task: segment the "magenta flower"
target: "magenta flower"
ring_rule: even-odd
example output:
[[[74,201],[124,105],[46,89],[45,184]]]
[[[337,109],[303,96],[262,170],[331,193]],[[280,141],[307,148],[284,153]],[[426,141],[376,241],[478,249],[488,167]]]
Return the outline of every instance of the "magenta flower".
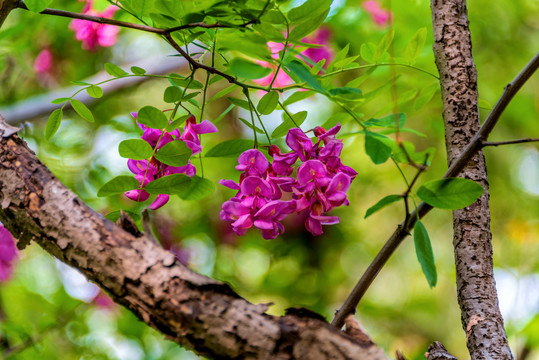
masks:
[[[53,69],[53,59],[52,54],[49,49],[45,48],[45,49],[41,50],[37,56],[34,62],[33,66],[36,73],[40,75],[47,75],[51,73]]]
[[[220,184],[238,191],[236,196],[224,203],[220,215],[221,220],[232,221],[232,229],[236,234],[242,235],[253,226],[260,229],[265,239],[272,239],[285,232],[281,222],[285,217],[293,213],[301,213],[306,215],[305,228],[315,236],[323,233],[322,226],[339,223],[338,217],[325,214],[336,207],[349,204],[346,194],[352,181],[358,173],[341,163],[340,156],[343,146],[341,140],[336,139],[336,135],[341,128],[339,124],[329,130],[318,127],[313,130],[318,140],[315,144],[300,128],[290,129],[286,137],[286,142],[293,152],[284,153],[275,145],[268,147],[268,153],[273,159],[273,163],[269,163],[263,154],[257,149],[248,150],[240,155],[236,169],[242,171],[239,184],[231,180],[221,180]],[[303,163],[298,167],[295,179],[289,176],[294,172],[293,166],[298,159]],[[292,199],[288,201],[281,200],[284,193],[289,193]]]
[[[382,8],[380,4],[377,0],[369,0],[362,2],[362,6],[376,24],[381,26],[388,24],[392,21],[392,15],[390,11]]]
[[[190,177],[196,176],[196,169],[189,160],[187,165],[178,167],[167,165],[152,157],[151,159],[138,160],[128,159],[127,164],[128,168],[135,176],[140,185],[138,189],[125,192],[124,195],[133,201],[142,202],[146,201],[150,195],[144,188],[148,183],[162,177],[173,174],[184,174]],[[209,121],[205,120],[198,125],[194,116],[190,116],[186,121],[186,124],[182,135],[179,129],[169,132],[158,129],[150,128],[137,122],[138,126],[143,130],[143,135],[140,137],[147,142],[153,148],[157,150],[168,143],[174,141],[184,141],[194,154],[200,152],[202,148],[198,135],[218,131],[216,127]],[[157,197],[148,207],[152,210],[159,209],[169,201],[170,196],[166,194],[159,194]],[[130,113],[136,119],[138,113]]]
[[[15,262],[18,256],[18,251],[15,244],[15,240],[9,231],[0,222],[0,282],[6,282],[10,279],[13,269]]]
[[[70,29],[74,31],[76,39],[82,42],[83,49],[91,51],[96,51],[99,46],[104,47],[108,47],[112,46],[116,43],[119,30],[116,26],[112,25],[102,24],[79,19],[74,19],[70,25]],[[111,5],[102,12],[98,12],[92,9],[93,0],[86,0],[86,4],[83,10],[84,14],[108,18],[112,18],[114,14],[118,9],[117,7]]]

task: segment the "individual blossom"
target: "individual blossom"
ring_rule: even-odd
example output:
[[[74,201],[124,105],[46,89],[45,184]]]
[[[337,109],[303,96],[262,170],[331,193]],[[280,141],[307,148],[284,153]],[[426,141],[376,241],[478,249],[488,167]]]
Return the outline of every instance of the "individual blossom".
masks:
[[[39,53],[34,61],[33,67],[37,75],[48,75],[52,73],[53,69],[53,59],[51,51],[47,48],[43,48]]]
[[[104,24],[78,19],[74,19],[70,25],[70,29],[74,31],[76,39],[82,42],[83,49],[90,51],[96,51],[99,46],[104,47],[108,47],[112,46],[116,43],[119,30],[117,26]],[[85,0],[86,4],[83,10],[83,14],[107,18],[112,18],[114,14],[118,9],[116,6],[111,5],[101,12],[92,9],[93,1],[91,0]]]
[[[7,282],[10,278],[13,271],[14,265],[16,260],[18,256],[18,251],[16,247],[15,240],[9,231],[0,222],[0,282]]]
[[[127,164],[130,171],[135,175],[135,179],[139,182],[139,188],[125,192],[124,195],[133,201],[142,202],[146,201],[150,195],[144,188],[150,182],[168,175],[175,174],[184,174],[190,177],[196,176],[196,169],[189,159],[186,165],[178,167],[165,164],[153,157],[150,159],[136,160],[132,159],[128,159]],[[187,120],[182,134],[179,129],[168,132],[163,130],[150,128],[137,122],[138,126],[144,131],[141,137],[144,140],[157,151],[166,144],[173,141],[183,141],[192,150],[192,154],[199,153],[202,149],[200,143],[199,134],[218,132],[217,128],[210,121],[205,120],[197,125],[195,116],[190,116]],[[171,197],[167,194],[159,194],[157,197],[148,207],[152,210],[157,210],[166,204]],[[130,113],[135,119],[137,118],[137,113]]]
[[[392,21],[392,15],[390,11],[382,8],[378,0],[367,0],[362,3],[362,6],[376,24],[381,26],[388,24]]]
[[[348,206],[347,192],[357,173],[351,168],[342,164],[340,157],[343,145],[341,140],[335,138],[341,127],[337,125],[329,130],[319,127],[312,129],[318,141],[314,141],[298,128],[290,129],[286,137],[286,142],[292,151],[284,154],[276,145],[269,146],[268,153],[274,159],[271,164],[258,149],[247,150],[240,155],[236,169],[242,171],[239,183],[229,180],[220,180],[221,184],[237,191],[237,195],[224,203],[220,214],[221,220],[232,221],[232,229],[237,235],[242,235],[253,226],[260,229],[265,239],[272,239],[285,232],[281,221],[291,214],[296,212],[306,217],[305,228],[315,236],[323,233],[322,226],[339,223],[339,217],[327,215],[330,210],[343,205]],[[289,177],[294,171],[294,165],[299,158],[301,164],[297,169],[295,177]],[[283,193],[289,193],[287,201],[283,200]]]

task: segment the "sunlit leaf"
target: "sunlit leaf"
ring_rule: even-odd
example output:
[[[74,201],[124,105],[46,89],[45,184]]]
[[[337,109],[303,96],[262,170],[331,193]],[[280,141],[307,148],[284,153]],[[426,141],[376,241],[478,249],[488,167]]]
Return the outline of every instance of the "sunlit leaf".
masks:
[[[165,114],[160,110],[152,106],[144,106],[138,111],[137,118],[137,122],[138,122],[147,126],[154,129],[162,129],[167,126],[169,122]]]
[[[212,194],[215,190],[215,186],[213,182],[205,178],[202,178],[196,175],[192,179],[189,188],[184,192],[178,195],[184,200],[188,200],[193,201],[202,199]]]
[[[230,69],[233,74],[240,78],[247,79],[257,79],[265,77],[271,73],[271,69],[254,63],[241,58],[234,58],[230,63]]]
[[[300,126],[305,120],[307,116],[307,111],[301,111],[297,113],[292,115],[294,121],[285,113],[283,113],[283,123],[281,124],[272,132],[271,137],[274,138],[278,138],[284,136],[288,131],[290,129]]]
[[[191,178],[183,174],[172,174],[157,179],[147,184],[143,189],[152,194],[170,194],[168,195],[179,194],[185,192],[185,190],[189,188],[191,182]]]
[[[149,158],[153,153],[153,148],[145,141],[141,139],[129,139],[121,142],[118,148],[120,156],[136,160],[140,160]]]
[[[123,77],[130,74],[128,74],[128,73],[118,66],[114,64],[110,63],[105,63],[104,68],[105,66],[105,71],[110,75],[116,77]]]
[[[60,126],[62,120],[63,114],[63,113],[62,109],[57,109],[52,112],[47,121],[46,127],[45,130],[45,136],[47,140],[50,140],[54,135],[57,131]]]
[[[124,193],[124,192],[135,189],[139,186],[139,182],[132,176],[122,175],[116,177],[112,179],[106,183],[98,190],[97,195],[98,197],[102,197]]]
[[[90,122],[95,122],[92,112],[80,101],[76,99],[71,99],[71,104],[73,108],[81,117]]]
[[[483,187],[479,184],[469,179],[457,178],[447,178],[428,182],[420,187],[417,192],[419,198],[431,206],[444,209],[455,210],[460,209],[472,204],[481,196],[484,191]]]
[[[206,153],[205,157],[235,157],[247,150],[253,148],[253,141],[245,139],[231,139],[233,140],[228,140],[216,145],[212,148]]]
[[[278,103],[279,99],[279,95],[276,91],[273,91],[266,93],[260,100],[257,106],[257,108],[258,112],[262,114],[267,115],[273,112],[275,109]]]
[[[391,147],[392,140],[386,136],[368,131],[365,134],[365,150],[368,156],[370,157],[374,164],[381,164],[388,160],[391,155],[392,149],[392,145]]]
[[[184,141],[171,141],[158,150],[155,156],[156,159],[167,165],[178,167],[187,165],[188,161],[192,154],[192,150],[188,147]]]
[[[103,91],[101,87],[95,85],[89,86],[91,87],[86,88],[88,95],[94,98],[101,98],[103,95]]]

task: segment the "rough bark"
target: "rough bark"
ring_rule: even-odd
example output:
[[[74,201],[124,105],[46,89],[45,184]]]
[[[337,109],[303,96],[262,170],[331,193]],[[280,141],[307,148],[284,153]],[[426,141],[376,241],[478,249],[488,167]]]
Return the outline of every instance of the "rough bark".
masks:
[[[135,237],[86,206],[49,171],[26,145],[0,117],[0,220],[10,232],[19,238],[19,247],[33,240],[51,254],[77,269],[108,292],[114,300],[132,311],[144,322],[160,331],[172,340],[210,358],[235,359],[386,359],[385,353],[373,344],[363,343],[316,318],[293,315],[278,317],[265,314],[268,305],[254,305],[239,296],[227,285],[193,272],[179,263],[173,254],[161,248],[145,236]]]
[[[463,209],[453,212],[454,237],[453,241],[456,266],[457,292],[461,313],[462,327],[466,331],[467,345],[472,359],[513,359],[508,345],[501,314],[499,310],[493,270],[487,171],[483,154],[480,150],[460,173],[461,177],[471,179],[482,185],[486,190],[477,202]],[[470,34],[465,0],[433,0],[431,4],[434,33],[434,53],[440,77],[442,94],[448,164],[451,165],[470,142],[479,129],[480,125],[478,106],[477,73],[473,60]]]

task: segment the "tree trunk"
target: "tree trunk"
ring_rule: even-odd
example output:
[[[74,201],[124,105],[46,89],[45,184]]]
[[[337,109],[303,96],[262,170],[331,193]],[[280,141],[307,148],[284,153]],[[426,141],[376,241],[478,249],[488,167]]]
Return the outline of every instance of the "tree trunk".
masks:
[[[482,185],[485,191],[477,202],[463,209],[453,212],[454,237],[453,241],[455,257],[458,301],[461,309],[462,326],[466,333],[467,345],[472,359],[513,359],[508,345],[501,314],[499,310],[493,270],[487,171],[483,154],[480,150],[460,173],[461,177],[471,179]],[[473,60],[470,34],[465,0],[433,0],[431,4],[434,33],[434,53],[440,77],[443,105],[443,115],[445,126],[448,163],[450,165],[468,145],[480,127],[478,104],[477,73]]]
[[[0,220],[10,232],[19,238],[18,246],[23,247],[32,240],[57,258],[78,269],[87,277],[107,291],[115,301],[125,306],[146,323],[166,335],[169,339],[208,357],[223,359],[387,359],[384,352],[373,344],[364,343],[315,318],[296,315],[276,317],[264,313],[269,305],[254,305],[239,296],[227,285],[193,272],[178,262],[173,254],[163,249],[146,236],[135,237],[86,206],[68,189],[60,183],[16,134],[14,129],[2,121],[0,116]]]

